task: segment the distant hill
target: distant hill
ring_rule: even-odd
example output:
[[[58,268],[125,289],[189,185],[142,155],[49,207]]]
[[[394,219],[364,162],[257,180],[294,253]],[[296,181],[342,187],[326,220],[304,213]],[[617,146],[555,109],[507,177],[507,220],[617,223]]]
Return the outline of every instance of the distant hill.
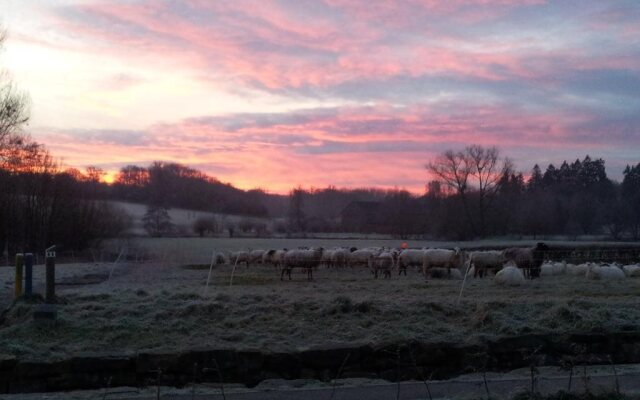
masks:
[[[256,217],[281,216],[286,212],[287,200],[285,196],[270,194],[258,189],[246,191],[239,189],[228,183],[224,183],[197,170],[177,163],[155,162],[148,167],[142,167],[131,165],[122,168],[112,185],[105,187],[105,196],[112,200],[145,204],[154,204],[169,208],[176,208],[205,211],[224,214],[241,215]]]

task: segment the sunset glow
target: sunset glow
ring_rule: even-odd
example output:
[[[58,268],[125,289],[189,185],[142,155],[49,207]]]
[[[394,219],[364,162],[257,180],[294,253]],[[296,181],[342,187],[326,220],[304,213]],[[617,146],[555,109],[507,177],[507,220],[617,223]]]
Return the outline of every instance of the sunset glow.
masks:
[[[30,95],[32,118],[26,130],[66,164],[80,169],[93,164],[106,170],[111,181],[119,168],[128,164],[147,165],[156,160],[181,162],[244,189],[259,188],[283,194],[295,186],[398,187],[422,193],[429,178],[423,165],[437,153],[473,144],[496,145],[526,174],[535,162],[543,166],[589,155],[606,159],[609,177],[620,180],[625,165],[640,162],[640,5],[639,1],[556,0],[411,0],[370,2],[353,0],[207,1],[129,0],[116,2],[95,0],[7,0],[0,7],[0,19],[9,34],[0,61],[19,88]]]

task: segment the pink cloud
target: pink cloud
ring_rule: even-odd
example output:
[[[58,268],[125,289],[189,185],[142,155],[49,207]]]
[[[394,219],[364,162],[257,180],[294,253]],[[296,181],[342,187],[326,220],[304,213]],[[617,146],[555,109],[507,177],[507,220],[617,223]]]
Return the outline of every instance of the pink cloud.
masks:
[[[255,2],[249,7],[244,2],[209,2],[192,0],[181,3],[194,14],[212,22],[195,22],[192,17],[180,13],[172,3],[146,1],[128,4],[96,3],[69,10],[58,19],[62,26],[79,35],[94,37],[102,45],[110,45],[113,52],[135,57],[178,58],[191,67],[216,71],[233,80],[246,83],[256,82],[269,89],[310,87],[324,87],[360,79],[383,79],[396,76],[446,73],[486,79],[500,79],[501,75],[493,71],[498,64],[515,73],[522,69],[522,62],[528,55],[463,50],[458,45],[461,41],[435,29],[411,26],[411,20],[443,15],[456,16],[455,12],[473,6],[472,10],[497,16],[504,9],[541,3],[537,1],[470,1],[436,2],[427,1],[377,2],[373,5],[349,1],[333,1],[328,3],[340,12],[340,16],[319,14],[310,19],[276,3]],[[385,42],[394,31],[382,30],[378,18],[403,24],[407,35],[427,36],[422,40],[395,41],[391,44]]]
[[[298,183],[318,187],[333,185],[352,187],[372,186],[391,187],[400,184],[415,192],[421,192],[428,177],[423,167],[427,160],[446,149],[464,147],[470,144],[499,145],[505,155],[522,154],[522,148],[529,149],[527,157],[516,159],[516,165],[526,171],[552,151],[564,151],[567,158],[609,149],[608,141],[597,135],[583,136],[578,144],[575,140],[574,126],[591,123],[592,117],[579,114],[570,119],[558,114],[542,114],[525,112],[521,110],[486,106],[446,113],[424,106],[406,109],[382,106],[321,110],[310,110],[292,115],[235,115],[190,119],[173,124],[157,125],[141,133],[143,140],[134,140],[129,136],[103,132],[92,135],[63,132],[37,135],[67,164],[78,167],[94,164],[103,165],[113,171],[117,166],[132,163],[145,165],[154,160],[176,161],[198,167],[222,180],[237,184],[244,188],[260,187],[284,194]]]

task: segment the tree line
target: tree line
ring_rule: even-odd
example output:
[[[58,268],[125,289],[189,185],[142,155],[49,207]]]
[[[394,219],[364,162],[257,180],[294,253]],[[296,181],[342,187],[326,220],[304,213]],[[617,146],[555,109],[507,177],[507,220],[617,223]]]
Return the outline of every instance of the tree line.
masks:
[[[427,183],[424,194],[416,195],[403,190],[339,190],[335,188],[304,190],[298,187],[290,192],[288,221],[290,231],[346,232],[381,233],[402,237],[416,236],[432,239],[464,240],[499,236],[532,237],[559,235],[571,238],[587,235],[607,236],[613,239],[640,239],[640,163],[625,167],[622,183],[607,177],[603,158],[592,159],[589,155],[571,162],[563,161],[559,168],[550,163],[544,171],[536,164],[527,175],[515,171],[512,160],[501,156],[498,148],[472,145],[460,150],[447,150],[428,162],[424,167],[432,179]],[[355,205],[352,215],[346,215],[350,204]]]
[[[640,164],[626,167],[621,184],[607,177],[604,159],[592,159],[589,155],[571,162],[563,161],[559,168],[550,163],[544,171],[538,165],[534,165],[527,177],[513,169],[513,163],[507,158],[500,158],[498,149],[494,147],[486,148],[474,145],[459,151],[446,151],[425,166],[435,178],[430,184],[425,200],[429,213],[429,233],[434,236],[461,239],[494,236],[517,235],[521,236],[562,235],[575,238],[584,235],[607,235],[614,239],[629,239],[638,240],[640,236]]]

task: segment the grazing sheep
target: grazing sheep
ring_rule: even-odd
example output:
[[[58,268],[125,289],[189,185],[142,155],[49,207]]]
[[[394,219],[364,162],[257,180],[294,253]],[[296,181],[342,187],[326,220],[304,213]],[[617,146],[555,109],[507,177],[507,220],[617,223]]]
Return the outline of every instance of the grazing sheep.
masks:
[[[284,264],[284,257],[288,250],[285,248],[286,249],[276,250],[271,257],[272,262],[274,266],[274,267],[278,268]]]
[[[278,250],[270,249],[272,250],[265,251],[262,257],[262,265],[274,265],[277,269],[282,263],[282,259],[287,250],[287,249],[282,250]]]
[[[395,249],[390,249],[389,251],[392,256],[393,262],[394,267],[397,267],[399,263],[399,256],[401,252],[401,250],[397,248],[393,248]],[[406,276],[406,272],[405,270],[405,274]]]
[[[502,252],[500,251],[476,251],[469,253],[467,264],[473,268],[473,278],[477,277],[481,278],[490,271],[494,274],[501,269],[506,260]]]
[[[515,286],[524,285],[526,281],[525,277],[521,269],[512,264],[507,263],[501,270],[496,273],[494,280],[498,285],[507,286]]]
[[[513,261],[517,267],[522,268],[526,277],[530,279],[536,278],[540,276],[540,267],[544,260],[545,252],[549,250],[549,247],[543,243],[538,243],[534,248],[511,248],[503,250],[503,255],[507,261]]]
[[[626,265],[622,268],[624,272],[627,277],[640,277],[640,265],[636,264],[637,265]]]
[[[349,249],[341,248],[337,248],[339,249],[335,249],[331,255],[331,264],[335,267],[345,267],[347,266],[347,262],[350,254],[351,253]]]
[[[398,275],[404,272],[406,277],[407,271],[407,267],[413,266],[414,267],[422,267],[424,260],[424,249],[405,249],[400,252],[398,259]]]
[[[245,251],[232,252],[229,258],[230,264],[234,265],[238,265],[242,263],[245,263],[248,268],[249,264],[249,253]]]
[[[327,249],[322,253],[321,264],[322,265],[323,265],[329,268],[333,266],[332,259],[335,249]]]
[[[224,253],[220,252],[216,252],[214,256],[213,257],[213,263],[216,265],[221,265],[230,263],[228,258]]]
[[[259,250],[254,250],[250,252],[249,257],[249,263],[254,265],[261,264],[263,259],[263,255],[265,254],[265,250],[261,250],[257,249]]]
[[[284,261],[281,273],[281,281],[286,273],[287,275],[291,281],[291,272],[293,268],[301,268],[306,270],[308,280],[313,280],[313,269],[318,267],[322,258],[323,248],[320,248],[305,250],[300,249],[287,251],[284,256]]]
[[[565,274],[567,266],[566,262],[546,262],[541,265],[540,270],[540,276],[554,276],[561,275]]]
[[[626,278],[626,276],[622,269],[616,267],[608,266],[604,266],[592,265],[588,270],[585,276],[587,279],[598,280],[621,280]]]
[[[348,265],[352,268],[356,266],[363,266],[368,267],[369,263],[369,259],[373,256],[374,257],[378,256],[381,252],[381,249],[377,248],[364,248],[366,249],[361,249],[353,251],[349,254]]]
[[[263,261],[261,261],[263,265],[273,265],[273,261],[272,258],[275,251],[274,249],[269,249],[271,250],[267,250],[263,253],[262,260]]]
[[[461,269],[465,262],[465,253],[457,248],[453,250],[443,249],[429,249],[424,251],[422,271],[425,278],[430,274],[432,268],[439,267],[446,268],[449,276],[452,269]]]
[[[576,276],[580,276],[584,277],[591,266],[592,265],[596,265],[592,263],[584,263],[582,264],[576,265],[572,264],[568,264],[566,268],[566,273],[569,275]]]
[[[390,278],[392,270],[394,266],[394,262],[393,255],[389,252],[386,251],[381,253],[377,256],[371,256],[369,260],[369,267],[373,272],[376,280],[378,277],[378,272],[382,271],[385,278]]]

